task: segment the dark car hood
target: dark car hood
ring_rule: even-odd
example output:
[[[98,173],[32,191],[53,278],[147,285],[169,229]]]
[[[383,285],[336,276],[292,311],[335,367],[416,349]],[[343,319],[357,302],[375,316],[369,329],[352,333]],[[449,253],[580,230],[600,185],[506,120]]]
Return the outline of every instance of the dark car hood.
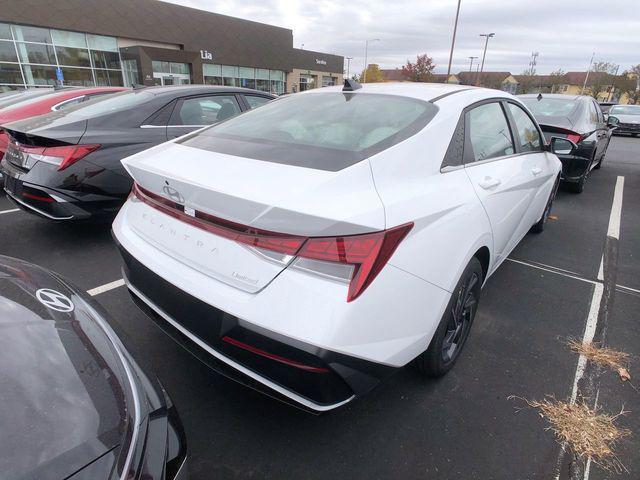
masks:
[[[10,132],[19,132],[19,140],[24,141],[24,137],[41,137],[52,139],[71,144],[75,144],[79,143],[87,128],[87,120],[76,117],[68,116],[66,111],[55,111],[50,113],[8,123],[2,125],[2,127]]]
[[[549,126],[562,128],[570,130],[574,128],[574,124],[568,117],[560,116],[554,116],[536,115],[535,117],[538,122],[544,130],[544,126]]]
[[[106,331],[95,318],[95,311],[64,283],[47,271],[11,258],[0,256],[0,402],[2,406],[0,417],[0,470],[3,478],[65,478],[111,450],[114,454],[124,443],[132,423],[130,408],[131,386],[122,359]],[[65,312],[48,308],[38,298],[51,300],[51,291],[60,293],[73,303],[73,311]]]

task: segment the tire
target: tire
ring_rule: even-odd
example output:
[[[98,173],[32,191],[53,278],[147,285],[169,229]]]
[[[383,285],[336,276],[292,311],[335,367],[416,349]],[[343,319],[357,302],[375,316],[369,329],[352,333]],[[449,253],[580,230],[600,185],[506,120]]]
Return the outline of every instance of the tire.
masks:
[[[568,190],[572,192],[577,194],[582,193],[584,189],[584,185],[586,181],[586,174],[584,174],[578,182],[568,184]]]
[[[483,273],[480,261],[475,257],[470,260],[463,273],[454,291],[428,348],[414,361],[418,370],[424,377],[440,377],[447,373],[454,365],[468,337],[477,309],[481,291]]]
[[[556,196],[560,181],[560,177],[558,176],[555,182],[544,210],[542,215],[538,222],[531,227],[531,232],[535,233],[539,233],[543,232],[548,218],[550,214],[552,208],[553,202]]]

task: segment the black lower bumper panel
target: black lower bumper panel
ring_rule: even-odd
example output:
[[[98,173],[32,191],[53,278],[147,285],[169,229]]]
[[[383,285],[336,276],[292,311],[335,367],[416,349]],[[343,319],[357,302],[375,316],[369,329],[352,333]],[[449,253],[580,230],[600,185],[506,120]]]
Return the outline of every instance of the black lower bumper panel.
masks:
[[[131,287],[130,291],[136,304],[169,335],[198,358],[215,370],[226,376],[281,400],[301,406],[295,399],[270,388],[263,383],[247,375],[214,356],[195,342],[189,335],[194,336],[208,347],[266,380],[308,401],[307,409],[314,411],[323,410],[344,403],[353,397],[365,394],[398,369],[309,345],[251,325],[186,293],[153,272],[130,255],[126,250],[119,246],[125,263],[124,274]],[[189,334],[185,334],[169,322],[146,302],[160,310]]]

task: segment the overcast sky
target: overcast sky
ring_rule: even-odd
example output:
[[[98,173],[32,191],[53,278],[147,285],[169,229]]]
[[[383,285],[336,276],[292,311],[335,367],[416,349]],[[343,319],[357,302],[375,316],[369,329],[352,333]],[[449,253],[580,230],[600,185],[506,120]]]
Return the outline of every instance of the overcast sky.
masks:
[[[485,63],[485,71],[507,71],[518,74],[527,68],[533,51],[539,52],[537,72],[545,74],[560,68],[566,71],[586,70],[593,51],[597,60],[606,60],[620,65],[620,71],[640,62],[640,0],[462,0],[452,71],[457,72],[469,69],[469,56],[482,56],[484,41],[478,34],[495,31],[496,36],[490,40]],[[399,67],[409,59],[414,60],[417,54],[426,53],[434,58],[437,72],[446,72],[457,0],[258,0],[169,0],[174,3],[292,29],[295,47],[337,54],[352,57],[351,73],[359,71],[363,68],[365,39],[380,38],[379,42],[370,43],[368,63],[377,63],[383,68]]]

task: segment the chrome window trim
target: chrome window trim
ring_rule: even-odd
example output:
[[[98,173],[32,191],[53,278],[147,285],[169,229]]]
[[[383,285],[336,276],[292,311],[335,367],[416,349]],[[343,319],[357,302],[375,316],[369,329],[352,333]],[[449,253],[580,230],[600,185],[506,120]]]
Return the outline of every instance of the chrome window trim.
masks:
[[[82,94],[84,95],[82,95],[65,100],[56,104],[51,107],[51,111],[57,111],[63,106],[68,103],[72,102],[80,98],[84,98],[86,95]],[[78,102],[82,104],[82,101]]]
[[[5,190],[6,195],[10,197],[14,201],[20,205],[27,209],[35,212],[47,218],[54,220],[68,220],[73,218],[73,216],[63,217],[56,217],[28,204],[17,198],[12,194]]]

